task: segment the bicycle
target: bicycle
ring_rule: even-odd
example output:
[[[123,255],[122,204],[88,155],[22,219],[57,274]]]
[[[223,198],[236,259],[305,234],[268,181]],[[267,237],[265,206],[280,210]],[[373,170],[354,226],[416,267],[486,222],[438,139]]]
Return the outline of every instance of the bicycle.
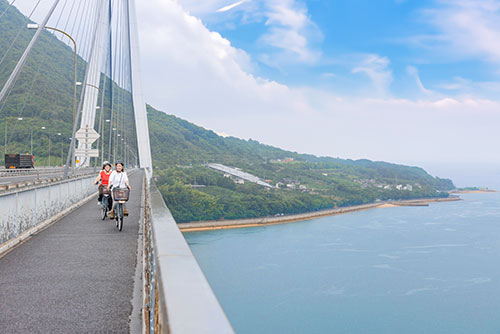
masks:
[[[103,221],[107,217],[108,213],[112,208],[111,195],[111,191],[107,189],[107,185],[100,185],[99,187],[99,191],[101,194],[101,218]]]
[[[113,188],[113,198],[116,204],[115,207],[115,212],[116,226],[119,230],[121,232],[123,227],[124,209],[124,204],[128,201],[129,197],[129,189],[127,188]]]

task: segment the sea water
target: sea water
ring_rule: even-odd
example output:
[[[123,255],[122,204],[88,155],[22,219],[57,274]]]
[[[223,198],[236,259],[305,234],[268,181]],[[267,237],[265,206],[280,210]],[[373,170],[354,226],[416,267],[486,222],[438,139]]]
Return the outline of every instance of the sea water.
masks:
[[[405,207],[381,208],[295,223],[252,228],[186,233],[186,238],[201,267],[237,333],[500,333],[500,193],[462,194],[463,201],[434,203],[427,207]]]

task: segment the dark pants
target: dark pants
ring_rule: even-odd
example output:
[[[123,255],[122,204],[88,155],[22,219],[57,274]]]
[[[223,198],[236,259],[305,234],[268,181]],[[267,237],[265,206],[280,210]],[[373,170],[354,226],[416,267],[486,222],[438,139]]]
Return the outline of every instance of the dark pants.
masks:
[[[109,195],[108,198],[108,210],[111,210],[113,206],[113,201],[112,196]],[[103,195],[99,193],[98,202],[101,202],[102,200]]]
[[[101,202],[102,200],[103,195],[104,197],[102,190],[103,192],[103,188],[107,186],[104,185],[100,185],[99,187],[99,191],[98,202]],[[108,197],[108,210],[111,210],[113,206],[113,200],[111,194],[109,194]]]

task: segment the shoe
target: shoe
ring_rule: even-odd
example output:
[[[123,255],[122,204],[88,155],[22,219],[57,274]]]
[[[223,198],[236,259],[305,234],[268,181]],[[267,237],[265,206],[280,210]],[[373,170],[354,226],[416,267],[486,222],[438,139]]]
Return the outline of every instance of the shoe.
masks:
[[[97,202],[97,206],[100,206],[101,204],[98,200]]]
[[[128,216],[128,212],[125,208],[124,211],[124,216]]]
[[[109,216],[109,217],[111,220],[115,218],[114,213],[114,211],[110,211]]]

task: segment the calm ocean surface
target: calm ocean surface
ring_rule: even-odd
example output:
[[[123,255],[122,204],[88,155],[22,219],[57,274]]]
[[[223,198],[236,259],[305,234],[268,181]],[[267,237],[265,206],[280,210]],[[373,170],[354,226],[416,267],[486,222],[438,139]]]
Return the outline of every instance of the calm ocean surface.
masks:
[[[409,207],[383,208],[295,223],[265,227],[189,233],[185,237],[237,333],[476,333],[500,333],[500,193],[462,195],[463,201],[432,204],[428,207]]]

